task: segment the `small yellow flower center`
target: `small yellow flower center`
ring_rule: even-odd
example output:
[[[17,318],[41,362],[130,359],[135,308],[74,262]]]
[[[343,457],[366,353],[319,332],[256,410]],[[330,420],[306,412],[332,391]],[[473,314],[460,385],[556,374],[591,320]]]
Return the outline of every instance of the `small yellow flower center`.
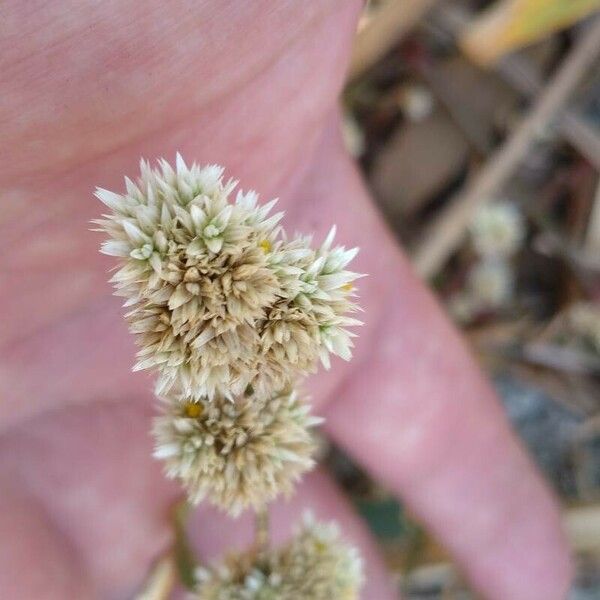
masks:
[[[266,254],[270,252],[272,248],[272,244],[269,240],[265,239],[266,240],[262,240],[259,244],[259,246],[263,251]]]
[[[190,402],[185,403],[185,413],[187,417],[192,418],[197,418],[203,414],[204,410],[204,406],[200,403]]]
[[[346,291],[347,292],[351,292],[354,288],[354,286],[350,283],[348,283],[342,286],[342,290]]]

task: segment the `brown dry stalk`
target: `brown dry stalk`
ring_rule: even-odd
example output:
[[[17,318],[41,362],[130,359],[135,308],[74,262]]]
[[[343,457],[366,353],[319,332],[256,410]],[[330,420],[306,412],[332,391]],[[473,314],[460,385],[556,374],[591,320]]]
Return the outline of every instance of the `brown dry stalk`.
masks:
[[[596,169],[600,171],[600,136],[595,128],[576,112],[565,107],[557,116],[557,125],[561,135],[574,148],[580,152]],[[543,87],[538,75],[530,64],[520,56],[512,55],[499,62],[496,67],[497,72],[518,91],[529,98],[535,97],[541,91]]]
[[[565,140],[600,172],[600,136],[596,128],[578,113],[568,107],[563,107],[556,116],[556,121],[558,129]],[[528,99],[532,99],[540,94],[544,86],[539,74],[534,66],[522,54],[512,54],[503,58],[494,65],[494,70],[513,88]],[[451,5],[440,5],[435,12],[435,22],[439,24],[456,38],[470,25],[473,15],[462,7]]]
[[[430,7],[432,7],[436,0],[388,0],[381,8],[377,9],[364,28],[360,30],[355,41],[348,78],[349,82],[354,80],[375,63],[395,44],[415,26]]]
[[[167,554],[154,565],[144,585],[143,590],[136,595],[134,600],[167,600],[171,597],[176,581],[176,570],[174,558],[171,554]]]
[[[461,243],[474,213],[483,204],[489,200],[508,179],[522,160],[541,131],[543,131],[567,100],[585,72],[593,65],[600,51],[600,19],[596,19],[584,33],[555,74],[548,83],[530,111],[518,128],[489,159],[484,167],[474,176],[464,189],[452,198],[448,205],[426,229],[421,242],[412,253],[413,263],[419,274],[426,278],[435,275],[452,253]]]

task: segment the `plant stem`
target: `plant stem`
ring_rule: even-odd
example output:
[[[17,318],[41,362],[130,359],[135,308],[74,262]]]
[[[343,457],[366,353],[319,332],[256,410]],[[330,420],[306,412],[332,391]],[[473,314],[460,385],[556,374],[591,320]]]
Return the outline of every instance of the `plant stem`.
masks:
[[[174,546],[174,558],[180,581],[187,589],[193,590],[195,586],[195,570],[200,564],[195,556],[188,538],[186,530],[187,521],[190,510],[190,506],[184,499],[175,504],[173,508]]]
[[[269,514],[267,508],[262,508],[255,513],[255,550],[260,560],[266,553],[269,547],[270,540],[269,531]]]
[[[417,272],[423,277],[429,279],[436,275],[463,240],[474,213],[484,202],[492,200],[494,196],[512,175],[539,136],[562,108],[584,75],[596,62],[600,49],[600,18],[592,21],[540,93],[535,103],[518,127],[490,157],[485,165],[467,184],[464,190],[458,192],[425,230],[418,245],[413,249],[412,260]]]

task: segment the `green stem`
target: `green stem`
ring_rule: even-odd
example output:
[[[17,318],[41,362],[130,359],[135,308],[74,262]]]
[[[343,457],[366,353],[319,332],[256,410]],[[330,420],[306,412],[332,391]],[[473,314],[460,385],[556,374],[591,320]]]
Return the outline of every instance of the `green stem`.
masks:
[[[174,549],[173,548],[174,558],[180,581],[184,586],[190,590],[194,590],[196,585],[195,570],[199,566],[199,562],[193,551],[187,534],[186,527],[191,507],[186,500],[181,500],[173,507]]]
[[[266,554],[269,548],[270,541],[269,530],[269,514],[267,508],[262,508],[255,513],[255,550],[260,561]]]

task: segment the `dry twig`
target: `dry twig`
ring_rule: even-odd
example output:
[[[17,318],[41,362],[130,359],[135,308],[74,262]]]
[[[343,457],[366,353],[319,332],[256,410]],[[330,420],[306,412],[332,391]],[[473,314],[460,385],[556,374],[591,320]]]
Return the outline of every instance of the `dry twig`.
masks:
[[[433,5],[436,0],[388,0],[381,8],[377,10],[357,36],[353,52],[348,79],[350,81],[354,80],[375,63],[395,44],[414,27],[429,8]]]
[[[144,586],[144,588],[135,598],[135,600],[166,600],[170,598],[176,581],[176,571],[175,562],[172,555],[168,555],[160,560],[153,568]]]
[[[430,277],[438,271],[461,242],[473,215],[477,208],[491,198],[513,173],[539,134],[548,124],[569,97],[581,77],[594,62],[600,51],[600,19],[597,19],[583,35],[552,78],[528,115],[517,129],[490,158],[487,163],[468,185],[466,189],[455,196],[423,235],[423,241],[412,254],[415,267],[422,276]]]
[[[557,124],[560,134],[592,164],[596,169],[600,171],[600,136],[596,129],[575,111],[565,108],[557,117]],[[496,70],[512,86],[527,97],[532,98],[539,94],[543,87],[542,83],[538,75],[530,65],[521,56],[513,55],[504,59],[498,63]]]
[[[596,169],[600,171],[600,134],[597,129],[575,111],[566,107],[555,116],[557,126],[560,133],[569,144],[583,155]],[[539,75],[534,68],[522,55],[513,54],[503,58],[494,66],[494,70],[513,88],[527,98],[532,99],[539,95],[543,89],[543,83]],[[461,31],[469,26],[472,16],[470,12],[461,7],[453,5],[442,5],[435,11],[435,21],[456,39]]]

